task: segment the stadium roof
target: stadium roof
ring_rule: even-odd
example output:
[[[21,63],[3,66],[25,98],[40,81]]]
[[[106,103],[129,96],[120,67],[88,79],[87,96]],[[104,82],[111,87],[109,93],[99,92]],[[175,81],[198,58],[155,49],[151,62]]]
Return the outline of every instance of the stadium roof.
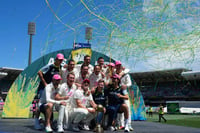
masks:
[[[189,71],[187,72],[182,72],[181,74],[185,79],[192,80],[200,79],[200,71]]]
[[[178,68],[176,69],[172,69],[160,70],[154,71],[138,72],[130,73],[130,74],[135,81],[138,82],[151,82],[160,81],[162,82],[167,81],[171,81],[180,80],[184,78],[185,77],[181,76],[181,73],[184,72],[192,71],[184,68]]]
[[[11,68],[5,67],[1,67],[0,70],[0,80],[3,79],[11,80],[15,80],[18,76],[23,70],[24,69]]]

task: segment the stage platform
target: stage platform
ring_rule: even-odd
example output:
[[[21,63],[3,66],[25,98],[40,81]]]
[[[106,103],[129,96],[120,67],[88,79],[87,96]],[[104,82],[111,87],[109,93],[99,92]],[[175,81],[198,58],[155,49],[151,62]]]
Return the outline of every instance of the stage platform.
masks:
[[[164,124],[157,122],[138,121],[133,121],[132,124],[134,131],[131,131],[131,133],[200,133],[200,129],[198,128],[184,127],[180,126],[176,126],[172,125]],[[41,133],[45,132],[44,130],[42,131],[35,130],[33,127],[34,121],[34,119],[0,119],[0,133]],[[122,130],[118,131],[115,131],[115,133],[125,132]],[[88,131],[86,131],[81,130],[81,133],[87,133]],[[110,131],[104,131],[104,133],[110,133]],[[73,132],[71,131],[64,131],[67,133]],[[94,131],[89,131],[90,132],[92,133]]]

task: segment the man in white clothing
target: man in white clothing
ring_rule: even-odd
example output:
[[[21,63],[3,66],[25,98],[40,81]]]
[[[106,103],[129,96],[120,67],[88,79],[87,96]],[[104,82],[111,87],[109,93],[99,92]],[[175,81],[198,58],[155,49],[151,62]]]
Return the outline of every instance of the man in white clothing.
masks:
[[[103,76],[101,72],[100,74],[100,66],[99,65],[95,65],[94,67],[94,71],[90,76],[89,78],[90,82],[90,89],[94,87],[97,87],[98,82],[100,79],[104,79],[104,74]]]
[[[77,77],[76,76],[75,82],[78,87],[81,87],[81,85],[84,79],[88,79],[90,75],[88,71],[88,69],[89,69],[87,65],[82,65],[81,68],[81,70]]]
[[[89,128],[89,124],[92,119],[94,119],[95,115],[95,111],[97,106],[93,100],[91,92],[89,90],[89,85],[90,81],[88,79],[84,79],[82,83],[81,89],[76,90],[73,96],[72,102],[73,112],[71,116],[72,117],[71,119],[72,127],[73,131],[79,131],[78,127],[78,123],[82,121],[84,124],[83,129],[86,130],[90,130]]]
[[[108,66],[104,64],[104,58],[103,57],[99,57],[97,61],[97,62],[100,67],[101,72],[104,74],[105,74],[108,68]]]
[[[90,75],[92,73],[94,68],[93,65],[90,64],[91,58],[89,55],[85,55],[84,58],[84,62],[82,64],[78,64],[74,67],[78,70],[76,71],[80,71],[81,70],[81,66],[84,65],[88,66],[88,71]]]
[[[52,82],[49,84],[47,84],[41,97],[39,103],[39,107],[41,112],[44,113],[45,117],[46,126],[45,128],[46,132],[53,132],[52,128],[51,127],[50,119],[52,118],[53,112],[53,106],[56,104],[64,105],[65,107],[66,103],[62,101],[58,101],[53,98],[55,98],[55,94],[57,93],[58,88],[60,88],[60,82],[62,79],[60,75],[58,74],[54,74],[52,78]]]
[[[127,88],[128,93],[130,91],[128,90],[132,88],[130,88],[132,84],[132,82],[130,76],[128,73],[124,73],[121,78],[121,85],[125,85]],[[129,130],[132,131],[133,131],[133,129],[131,125],[131,112],[130,99],[126,100],[125,99],[125,103],[128,107],[130,116],[129,114],[129,121],[128,122],[129,126]]]
[[[126,89],[127,88],[128,93],[130,88],[130,87],[132,84],[132,82],[129,74],[127,73],[129,72],[128,69],[124,69],[122,66],[121,62],[120,61],[116,61],[115,63],[116,69],[116,73],[120,75],[121,77],[120,76],[121,84],[123,87],[124,85]],[[133,129],[131,125],[131,110],[130,103],[130,99],[126,99],[128,100],[125,100],[125,104],[128,106],[129,114],[128,124],[130,132],[131,131],[133,131]],[[123,114],[119,114],[119,123],[120,127],[119,127],[120,129],[124,127],[124,116]]]
[[[71,59],[72,60],[69,60],[66,68],[61,70],[63,71],[62,74],[62,80],[63,78],[62,83],[66,83],[67,81],[67,77],[68,73],[72,73],[72,71],[75,75],[75,79],[76,77],[76,75],[77,71],[75,67],[75,61]]]
[[[66,106],[60,105],[59,108],[58,124],[58,132],[64,132],[63,127],[63,118],[64,120],[64,127],[65,129],[69,128],[68,122],[69,118],[69,113],[71,109],[71,105],[70,103],[75,91],[77,88],[77,87],[74,83],[75,78],[75,74],[73,73],[68,73],[67,78],[67,82],[62,84],[55,97],[56,100],[61,100],[66,102]]]

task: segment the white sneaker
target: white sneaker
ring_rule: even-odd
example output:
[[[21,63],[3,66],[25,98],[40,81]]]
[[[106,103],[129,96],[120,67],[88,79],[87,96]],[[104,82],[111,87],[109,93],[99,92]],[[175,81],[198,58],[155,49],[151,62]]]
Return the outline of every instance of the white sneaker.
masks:
[[[59,125],[58,128],[57,132],[62,133],[64,133],[63,127]]]
[[[88,125],[86,124],[84,124],[83,129],[84,130],[89,131],[90,129]]]
[[[72,124],[72,131],[76,132],[80,132],[80,129],[79,129],[77,124]]]
[[[63,127],[64,131],[65,130],[69,129],[69,124],[64,124]]]
[[[34,128],[37,130],[41,130],[42,128],[38,119],[35,119],[35,123]]]
[[[130,127],[129,125],[129,130],[132,131],[134,130],[131,125]]]
[[[130,131],[128,126],[125,126],[124,132],[129,132]]]
[[[115,131],[115,128],[113,126],[109,126],[111,127],[108,127],[108,131],[113,131],[111,132]]]
[[[46,132],[53,132],[52,128],[50,126],[46,126],[45,129]]]

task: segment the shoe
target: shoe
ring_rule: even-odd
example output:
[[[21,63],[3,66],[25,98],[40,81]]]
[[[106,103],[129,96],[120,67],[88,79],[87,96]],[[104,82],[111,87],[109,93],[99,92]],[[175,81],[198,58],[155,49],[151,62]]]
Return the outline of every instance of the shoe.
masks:
[[[88,125],[84,124],[83,126],[83,130],[89,131],[90,129]]]
[[[41,130],[42,128],[38,119],[35,119],[35,123],[34,128],[37,130]]]
[[[126,126],[124,130],[124,132],[129,132],[130,131],[128,126]]]
[[[134,130],[131,126],[130,124],[128,127],[130,131],[133,131]]]
[[[65,130],[69,129],[69,124],[64,124],[63,127],[64,131]]]
[[[53,132],[52,128],[50,126],[46,126],[45,129],[46,132]]]
[[[111,127],[108,127],[108,131],[112,131],[112,132],[116,130],[113,126],[109,126]]]
[[[69,127],[63,126],[64,131],[65,130],[69,130],[71,128]]]
[[[77,125],[78,124],[72,124],[72,131],[76,132],[80,132],[80,130]]]
[[[124,126],[121,126],[117,129],[122,130],[124,129]]]
[[[57,132],[60,133],[64,133],[64,131],[62,127],[63,126],[58,126],[58,128]]]
[[[129,130],[131,131],[135,130],[130,126],[129,125]]]

